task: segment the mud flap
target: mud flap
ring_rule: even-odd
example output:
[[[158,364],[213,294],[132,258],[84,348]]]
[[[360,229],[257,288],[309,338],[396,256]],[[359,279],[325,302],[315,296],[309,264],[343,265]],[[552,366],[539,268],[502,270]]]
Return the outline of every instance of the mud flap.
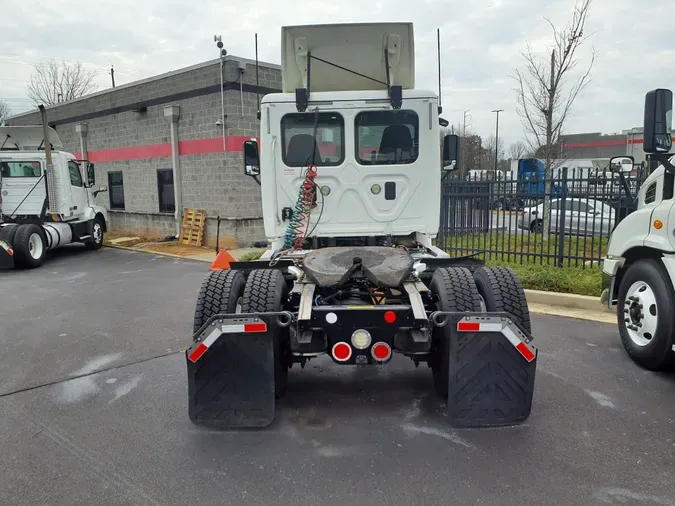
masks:
[[[14,263],[13,250],[7,242],[0,240],[0,269],[10,269],[14,268],[15,264]]]
[[[533,397],[537,355],[537,350],[532,344],[532,339],[507,313],[465,314],[448,316],[446,323],[453,328],[449,364],[448,417],[451,424],[458,427],[491,427],[517,424],[527,419],[530,415]]]
[[[271,424],[275,415],[275,389],[273,331],[278,322],[275,315],[239,315],[216,315],[209,319],[196,335],[197,340],[186,352],[188,388],[189,416],[192,422],[198,425],[220,428],[263,427]]]

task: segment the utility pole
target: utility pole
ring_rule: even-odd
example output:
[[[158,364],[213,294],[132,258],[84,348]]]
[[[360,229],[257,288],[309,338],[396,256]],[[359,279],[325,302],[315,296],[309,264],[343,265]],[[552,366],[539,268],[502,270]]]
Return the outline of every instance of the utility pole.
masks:
[[[490,111],[496,113],[496,123],[495,146],[495,155],[494,170],[497,171],[498,165],[498,152],[499,136],[498,138],[499,132],[499,113],[503,111],[504,110],[500,109]]]
[[[114,69],[112,64],[111,67],[111,68],[109,73],[111,77],[112,83],[112,88],[116,87],[115,86]]]

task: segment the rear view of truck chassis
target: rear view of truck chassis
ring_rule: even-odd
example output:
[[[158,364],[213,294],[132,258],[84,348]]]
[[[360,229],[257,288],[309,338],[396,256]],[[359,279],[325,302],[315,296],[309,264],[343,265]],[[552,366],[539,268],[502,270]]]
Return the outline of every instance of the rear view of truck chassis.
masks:
[[[431,367],[434,391],[447,400],[449,422],[456,426],[496,426],[521,422],[529,416],[532,402],[537,352],[531,341],[529,313],[522,286],[510,268],[487,268],[474,260],[425,256],[416,258],[405,249],[388,246],[333,247],[301,252],[279,260],[232,263],[229,270],[212,270],[202,284],[196,306],[192,346],[186,352],[189,392],[189,416],[195,424],[224,428],[265,426],[273,422],[276,402],[287,388],[289,368],[325,353],[338,365],[375,366],[388,363],[395,352]]]

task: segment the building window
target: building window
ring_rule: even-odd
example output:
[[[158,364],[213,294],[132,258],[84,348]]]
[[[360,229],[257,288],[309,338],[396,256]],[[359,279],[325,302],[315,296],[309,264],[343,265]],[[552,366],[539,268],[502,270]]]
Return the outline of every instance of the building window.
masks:
[[[123,172],[119,171],[120,172],[109,172],[108,175],[109,196],[110,204],[110,209],[124,210],[125,208]]]
[[[173,170],[171,169],[158,169],[157,172],[158,190],[159,204],[159,211],[163,213],[174,213],[175,211],[174,189]]]

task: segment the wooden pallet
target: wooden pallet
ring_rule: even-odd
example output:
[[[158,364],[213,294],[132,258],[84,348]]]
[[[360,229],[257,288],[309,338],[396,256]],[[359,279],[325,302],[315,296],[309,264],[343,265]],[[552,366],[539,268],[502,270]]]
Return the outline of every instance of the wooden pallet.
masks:
[[[183,218],[179,243],[183,245],[196,246],[203,246],[204,230],[206,216],[204,210],[185,209]]]

